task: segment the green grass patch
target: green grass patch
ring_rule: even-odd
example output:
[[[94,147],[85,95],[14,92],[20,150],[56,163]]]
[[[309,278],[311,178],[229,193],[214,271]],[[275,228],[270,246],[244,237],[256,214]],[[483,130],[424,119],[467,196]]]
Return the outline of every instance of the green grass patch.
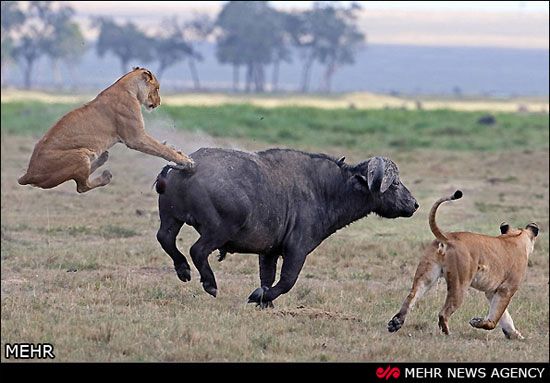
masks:
[[[27,102],[2,103],[1,108],[1,130],[2,134],[26,135],[43,134],[62,116],[80,105],[78,104],[49,104],[38,102],[31,101]]]
[[[179,107],[163,106],[162,113],[169,116],[177,128],[192,131],[201,131],[213,136],[251,139],[275,144],[296,145],[311,145],[319,147],[335,146],[361,150],[435,148],[433,149],[490,151],[507,149],[548,147],[549,130],[548,115],[538,114],[495,113],[496,124],[491,125],[480,125],[477,121],[485,112],[470,112],[446,110],[427,111],[411,110],[370,110],[324,109],[304,107],[289,107],[265,108],[248,105],[226,105],[213,107]],[[148,123],[154,124],[155,114],[145,116]]]
[[[322,109],[307,107],[288,107],[266,108],[244,104],[201,107],[197,106],[162,106],[158,111],[143,114],[148,128],[169,118],[177,129],[203,132],[212,136],[245,139],[266,142],[274,145],[282,145],[327,147],[332,146],[361,150],[384,149],[402,149],[407,150],[419,148],[470,151],[490,151],[527,148],[548,148],[549,126],[548,114],[492,113],[497,121],[492,125],[482,125],[476,121],[487,112],[475,112],[444,110],[409,110]],[[44,104],[37,102],[2,103],[2,133],[20,135],[43,134],[58,118],[78,105],[64,104]]]

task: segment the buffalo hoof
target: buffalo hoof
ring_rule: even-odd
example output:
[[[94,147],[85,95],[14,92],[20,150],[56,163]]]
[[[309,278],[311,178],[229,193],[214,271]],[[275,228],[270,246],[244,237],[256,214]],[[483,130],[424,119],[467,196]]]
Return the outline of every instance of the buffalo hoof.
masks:
[[[258,306],[262,309],[269,308],[273,308],[274,306],[272,302],[273,301],[267,301],[263,299],[263,296],[267,288],[263,287],[264,288],[259,288],[255,290],[254,291],[248,298],[248,303],[256,303],[256,307],[259,307]]]
[[[203,289],[208,293],[214,297],[216,297],[217,293],[217,289],[216,286],[213,286],[207,283],[202,283]]]
[[[402,326],[404,322],[402,319],[396,316],[394,316],[388,323],[388,331],[390,332],[394,332],[399,330]]]
[[[184,265],[180,265],[179,267],[176,267],[176,271],[179,279],[184,282],[187,282],[191,280],[191,271],[189,267],[185,267]]]

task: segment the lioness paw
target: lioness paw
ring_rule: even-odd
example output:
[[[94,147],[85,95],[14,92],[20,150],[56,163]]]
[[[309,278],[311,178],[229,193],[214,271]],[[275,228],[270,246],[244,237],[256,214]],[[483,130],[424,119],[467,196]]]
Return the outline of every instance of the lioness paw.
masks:
[[[471,319],[470,319],[469,323],[472,327],[481,328],[484,321],[484,319],[483,318],[473,318]]]
[[[520,340],[525,339],[519,331],[515,330],[511,331],[507,331],[507,330],[503,328],[502,331],[507,339],[518,339]]]

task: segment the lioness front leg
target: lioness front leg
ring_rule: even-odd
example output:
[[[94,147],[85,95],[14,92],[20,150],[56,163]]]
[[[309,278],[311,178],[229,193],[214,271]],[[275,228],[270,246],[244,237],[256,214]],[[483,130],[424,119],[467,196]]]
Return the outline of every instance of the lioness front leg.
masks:
[[[491,330],[495,328],[501,319],[515,291],[511,291],[510,289],[504,287],[500,287],[493,295],[490,301],[490,306],[489,313],[487,318],[472,318],[468,323],[473,327],[480,328],[488,330]]]
[[[521,333],[515,328],[513,320],[507,309],[505,309],[503,313],[498,322],[498,324],[501,328],[504,335],[507,339],[524,339]],[[486,292],[485,294],[490,304],[493,298],[494,294],[493,292]]]
[[[146,134],[144,134],[125,141],[125,143],[129,148],[140,151],[144,153],[160,157],[173,162],[190,167],[193,167],[194,161],[188,156],[165,145],[164,145]]]

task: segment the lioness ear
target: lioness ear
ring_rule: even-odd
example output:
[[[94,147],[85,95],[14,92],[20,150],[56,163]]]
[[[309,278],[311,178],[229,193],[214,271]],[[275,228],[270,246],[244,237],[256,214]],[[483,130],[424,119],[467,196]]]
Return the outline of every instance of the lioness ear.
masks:
[[[152,81],[153,80],[153,76],[151,72],[149,70],[145,70],[144,74],[144,78],[149,81]]]
[[[535,223],[531,223],[526,226],[526,229],[528,229],[532,231],[535,237],[538,235],[539,229],[537,224]]]
[[[507,234],[510,229],[510,225],[506,222],[502,222],[500,225],[500,230],[501,234]]]
[[[136,70],[140,69],[140,68],[136,66],[137,67],[133,67],[132,70],[132,71],[136,71]]]

